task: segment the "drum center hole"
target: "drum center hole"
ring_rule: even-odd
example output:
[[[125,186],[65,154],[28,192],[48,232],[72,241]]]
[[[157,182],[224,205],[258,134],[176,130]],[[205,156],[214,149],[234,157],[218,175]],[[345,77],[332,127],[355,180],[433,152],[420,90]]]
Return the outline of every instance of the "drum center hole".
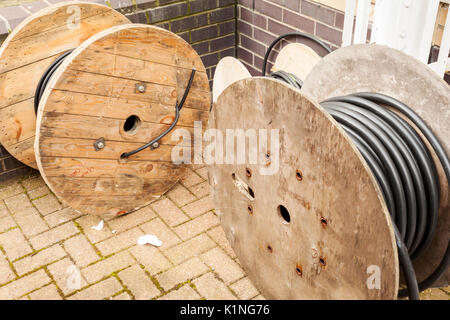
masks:
[[[141,121],[139,117],[135,115],[131,115],[126,119],[123,127],[124,131],[125,132],[129,134],[133,134],[136,132],[140,125]]]

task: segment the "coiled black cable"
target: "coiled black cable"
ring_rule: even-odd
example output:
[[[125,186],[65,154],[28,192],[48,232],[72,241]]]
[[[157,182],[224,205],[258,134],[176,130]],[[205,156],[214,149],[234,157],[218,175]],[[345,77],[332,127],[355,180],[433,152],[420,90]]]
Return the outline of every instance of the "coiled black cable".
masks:
[[[447,154],[437,138],[421,118],[410,108],[398,100],[383,94],[363,92],[351,95],[329,99],[320,104],[338,122],[354,143],[372,171],[379,185],[392,219],[399,257],[406,283],[408,289],[398,291],[399,298],[409,295],[409,299],[419,299],[419,292],[431,287],[446,271],[450,263],[450,241],[448,242],[445,254],[438,266],[425,280],[417,283],[412,261],[420,257],[429,247],[435,235],[438,218],[440,190],[439,180],[435,164],[428,149],[414,128],[396,113],[383,106],[388,106],[407,117],[417,128],[433,148],[441,163],[447,178],[447,185],[450,180],[450,162]],[[269,76],[285,82],[300,90],[303,82],[284,71],[279,71]],[[297,33],[283,35],[273,42],[266,53],[262,73],[265,76],[267,61],[271,50],[280,40]]]
[[[35,113],[37,114],[40,101],[47,85],[53,75],[68,55],[73,52],[74,49],[67,51],[60,56],[54,61],[52,63],[46,70],[40,80],[38,84],[35,92],[34,101],[34,105]]]

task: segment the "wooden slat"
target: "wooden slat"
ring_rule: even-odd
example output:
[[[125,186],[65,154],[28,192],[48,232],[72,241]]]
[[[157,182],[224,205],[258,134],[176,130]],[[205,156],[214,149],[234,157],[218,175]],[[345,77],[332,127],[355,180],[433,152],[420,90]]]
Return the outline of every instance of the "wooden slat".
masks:
[[[175,106],[131,100],[79,93],[54,90],[53,94],[49,97],[48,104],[46,111],[51,113],[54,112],[99,117],[97,106],[101,106],[102,110],[100,117],[106,117],[116,119],[124,119],[128,117],[131,109],[133,114],[139,117],[142,121],[163,124],[170,124],[174,121],[175,111]],[[182,109],[179,121],[179,125],[189,127],[193,127],[196,120],[206,118],[209,112],[190,108],[186,106]],[[77,104],[77,108],[72,108],[73,104]],[[122,107],[127,104],[127,108]]]

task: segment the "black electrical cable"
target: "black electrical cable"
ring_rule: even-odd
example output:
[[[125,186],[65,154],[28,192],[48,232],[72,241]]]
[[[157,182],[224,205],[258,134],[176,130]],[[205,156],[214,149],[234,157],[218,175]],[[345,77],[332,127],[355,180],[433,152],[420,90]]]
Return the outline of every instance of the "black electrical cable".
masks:
[[[127,158],[149,147],[151,148],[155,148],[154,145],[171,131],[176,125],[179,119],[180,112],[184,105],[191,88],[194,78],[196,72],[196,68],[193,68],[186,88],[180,103],[177,102],[175,108],[175,118],[173,122],[170,127],[166,129],[163,133],[146,144],[132,151],[122,154],[121,157],[123,159]]]
[[[282,40],[289,37],[300,37],[309,39],[316,43],[323,48],[329,53],[332,51],[330,47],[318,38],[312,35],[306,33],[300,32],[291,32],[280,36],[271,43],[266,52],[263,62],[262,72],[262,76],[265,76],[266,74],[267,65],[270,54],[275,46]],[[273,73],[269,76],[280,79],[290,84],[299,89],[303,86],[303,82],[294,75],[285,71],[280,70]]]
[[[37,114],[40,101],[47,85],[53,75],[68,55],[73,52],[74,49],[67,51],[57,58],[46,70],[40,80],[36,89],[34,99],[34,105],[35,113]]]
[[[437,171],[431,156],[424,143],[415,131],[408,123],[393,112],[381,105],[387,105],[402,113],[414,123],[432,146],[441,162],[447,177],[447,184],[450,179],[449,160],[441,144],[432,132],[419,116],[410,108],[394,98],[376,93],[359,93],[352,95],[328,99],[321,104],[343,128],[349,135],[368,164],[380,186],[394,224],[399,257],[407,285],[407,290],[399,290],[399,296],[409,295],[410,299],[417,299],[419,291],[427,289],[446,271],[449,265],[449,242],[445,255],[436,269],[423,281],[418,284],[411,260],[419,257],[426,251],[434,237],[438,221],[439,199],[440,192]]]
[[[432,147],[441,163],[447,178],[447,185],[450,180],[450,161],[442,145],[432,131],[425,123],[411,108],[394,98],[378,93],[363,92],[351,95],[329,99],[321,103],[322,107],[338,122],[354,143],[372,171],[380,187],[392,220],[400,262],[407,286],[407,290],[400,290],[398,294],[401,298],[408,295],[410,299],[419,299],[419,293],[433,285],[446,271],[450,263],[450,241],[448,242],[446,251],[440,263],[425,280],[417,283],[412,261],[420,257],[429,247],[435,235],[438,219],[440,188],[436,166],[430,153],[421,137],[408,122],[385,106],[392,108],[407,117],[417,128]],[[270,76],[285,82],[296,88],[302,87],[302,83],[284,71],[278,71]],[[265,74],[267,59],[273,47],[288,34],[278,38],[268,49],[263,67],[263,76]]]

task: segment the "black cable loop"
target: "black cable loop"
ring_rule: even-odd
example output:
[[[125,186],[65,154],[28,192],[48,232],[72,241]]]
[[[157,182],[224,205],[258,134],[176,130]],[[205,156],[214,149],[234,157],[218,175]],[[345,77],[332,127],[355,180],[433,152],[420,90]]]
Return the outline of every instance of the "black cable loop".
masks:
[[[419,292],[431,287],[446,271],[450,263],[450,241],[448,242],[446,251],[440,263],[426,279],[418,283],[413,266],[412,260],[419,258],[429,247],[434,238],[438,222],[440,189],[438,173],[432,157],[423,140],[412,126],[397,114],[384,106],[390,107],[407,117],[417,128],[433,148],[441,163],[449,184],[450,178],[450,160],[443,147],[432,131],[413,110],[401,102],[389,96],[377,93],[364,92],[340,97],[330,98],[320,104],[336,120],[354,143],[376,178],[391,216],[400,262],[408,289],[398,291],[398,297],[409,296],[410,299],[419,299]],[[286,72],[281,70],[269,76],[285,82],[296,88],[301,88],[302,83]],[[283,38],[297,34],[293,33],[281,36],[274,41],[266,53],[262,72],[264,76],[269,55],[274,46]]]
[[[268,60],[271,52],[276,45],[282,40],[289,37],[300,37],[309,39],[316,43],[323,48],[329,53],[332,51],[330,47],[318,38],[312,35],[306,33],[300,32],[291,32],[280,36],[271,43],[266,52],[263,62],[262,72],[262,76],[266,76],[266,72]],[[302,87],[303,83],[300,79],[293,74],[285,71],[280,70],[271,74],[270,76],[284,81],[299,89]]]
[[[181,101],[176,103],[175,110],[175,118],[173,122],[169,128],[168,128],[161,134],[146,144],[136,149],[121,155],[121,159],[125,159],[149,147],[154,149],[156,144],[174,128],[178,122],[180,114],[180,112],[184,105],[191,88],[194,78],[196,72],[196,68],[193,68],[186,88]]]

